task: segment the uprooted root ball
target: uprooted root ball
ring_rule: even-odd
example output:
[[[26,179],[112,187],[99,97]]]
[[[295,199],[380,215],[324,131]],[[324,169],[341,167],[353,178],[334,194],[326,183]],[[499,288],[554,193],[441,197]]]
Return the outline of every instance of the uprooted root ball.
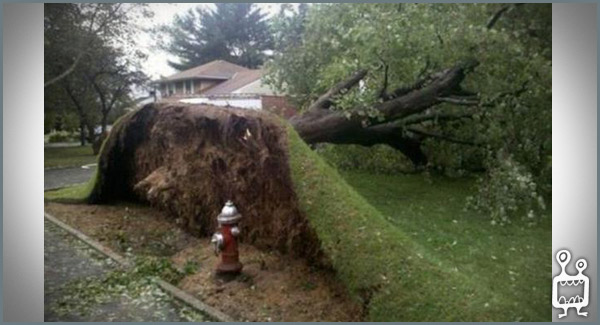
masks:
[[[165,211],[177,222],[193,233],[199,235],[208,235],[216,229],[216,217],[225,202],[231,198],[243,215],[241,240],[261,248],[274,249],[314,259],[320,255],[317,237],[300,211],[291,181],[287,152],[287,136],[284,127],[276,117],[263,112],[203,105],[166,105],[150,104],[124,117],[115,127],[105,143],[99,158],[99,173],[96,185],[90,196],[90,202],[97,203],[125,199],[136,199],[145,201]]]

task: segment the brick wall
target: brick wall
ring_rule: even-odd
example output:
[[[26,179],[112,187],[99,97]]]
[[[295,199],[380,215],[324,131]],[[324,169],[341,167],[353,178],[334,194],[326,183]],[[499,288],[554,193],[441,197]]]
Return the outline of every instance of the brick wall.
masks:
[[[297,111],[295,107],[290,104],[286,97],[282,96],[275,96],[261,95],[262,109],[272,112],[287,119],[288,119],[295,115]]]

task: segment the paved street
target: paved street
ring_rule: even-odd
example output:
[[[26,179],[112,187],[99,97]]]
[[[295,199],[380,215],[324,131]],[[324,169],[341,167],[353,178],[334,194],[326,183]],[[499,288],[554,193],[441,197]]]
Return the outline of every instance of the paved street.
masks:
[[[75,167],[64,168],[50,169],[45,169],[44,174],[44,188],[45,190],[58,188],[73,184],[84,183],[95,173],[96,166],[90,166],[89,168]]]

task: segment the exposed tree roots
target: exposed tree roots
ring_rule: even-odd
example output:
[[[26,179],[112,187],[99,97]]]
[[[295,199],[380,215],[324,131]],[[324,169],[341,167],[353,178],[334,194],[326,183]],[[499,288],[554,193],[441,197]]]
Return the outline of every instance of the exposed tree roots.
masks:
[[[124,199],[134,199],[144,201],[168,213],[176,222],[196,235],[208,235],[216,230],[216,217],[226,200],[231,199],[243,215],[241,240],[253,244],[260,248],[275,249],[312,260],[321,257],[317,236],[300,211],[291,181],[288,161],[286,132],[277,117],[262,112],[202,105],[165,105],[151,104],[124,117],[111,133],[100,154],[98,180],[90,198],[90,202],[99,203]]]

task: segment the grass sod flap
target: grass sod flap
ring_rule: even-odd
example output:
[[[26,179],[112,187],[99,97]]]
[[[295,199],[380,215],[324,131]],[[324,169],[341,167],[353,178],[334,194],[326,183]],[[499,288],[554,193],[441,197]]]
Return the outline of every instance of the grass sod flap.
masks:
[[[364,303],[366,310],[366,321],[504,321],[514,320],[512,313],[513,306],[501,300],[483,286],[471,280],[468,274],[444,270],[405,234],[387,222],[381,214],[344,181],[341,176],[306,145],[292,128],[288,127],[290,162],[294,186],[302,212],[306,215],[321,241],[324,252],[329,258],[341,281],[345,283],[352,294]]]

